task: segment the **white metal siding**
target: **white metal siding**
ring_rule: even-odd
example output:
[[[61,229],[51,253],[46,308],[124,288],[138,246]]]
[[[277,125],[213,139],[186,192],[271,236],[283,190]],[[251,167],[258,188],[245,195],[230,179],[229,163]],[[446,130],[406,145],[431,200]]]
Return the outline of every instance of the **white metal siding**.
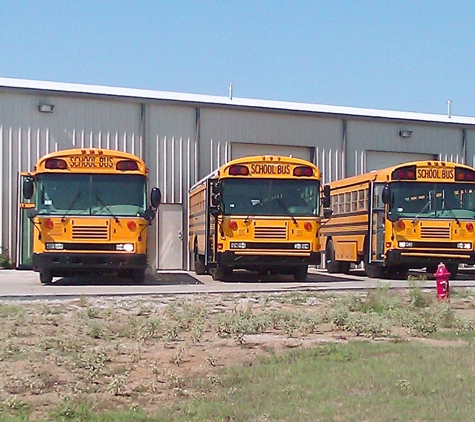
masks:
[[[434,155],[452,161],[462,161],[462,129],[455,127],[450,127],[433,124],[424,124],[420,122],[406,122],[354,119],[348,121],[348,157],[353,157],[348,162],[348,176],[366,171],[362,162],[367,151],[385,151],[389,153],[413,153]],[[411,138],[401,138],[398,133],[403,130],[412,130]]]
[[[101,147],[122,150],[142,156],[142,141],[140,133],[140,106],[135,103],[118,102],[57,96],[5,93],[0,94],[0,172],[2,179],[2,191],[0,197],[0,211],[2,219],[0,226],[0,246],[7,249],[10,256],[15,257],[17,248],[18,176],[20,171],[32,171],[35,163],[43,155],[50,152],[73,147]],[[53,113],[40,113],[37,108],[40,100],[55,105]]]
[[[316,155],[317,147],[320,152],[341,149],[342,141],[342,124],[341,120],[312,115],[300,115],[288,113],[223,109],[204,107],[201,112],[200,172],[200,177],[204,177],[231,158],[232,145],[236,144],[269,145],[291,147],[295,146],[314,149]],[[240,153],[245,154],[245,148],[240,146]]]
[[[313,161],[313,148],[292,146],[250,144],[234,143],[231,146],[233,159],[254,155],[272,155],[291,156],[304,159],[308,161]]]
[[[149,104],[146,120],[148,127],[145,160],[150,169],[149,182],[151,187],[155,186],[160,188],[162,193],[162,203],[169,204],[181,204],[182,208],[187,210],[188,190],[197,180],[196,109],[191,107],[160,105]],[[167,225],[163,223],[163,216],[159,209],[158,222],[154,223],[149,233],[149,264],[151,268],[159,268],[159,262],[163,262],[163,253],[167,248],[167,241],[172,234]],[[186,230],[183,236],[187,239],[187,221],[183,221],[183,226]],[[161,223],[163,230],[158,230]]]
[[[410,153],[398,153],[382,151],[367,151],[366,160],[366,171],[370,171],[388,167],[402,163],[411,161],[428,160],[432,160],[435,158],[433,154]]]

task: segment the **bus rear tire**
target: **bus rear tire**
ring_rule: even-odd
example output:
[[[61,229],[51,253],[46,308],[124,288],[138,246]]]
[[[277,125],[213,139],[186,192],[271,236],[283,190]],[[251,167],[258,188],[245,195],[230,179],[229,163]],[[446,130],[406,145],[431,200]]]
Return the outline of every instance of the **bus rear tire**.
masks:
[[[40,282],[43,284],[48,284],[52,283],[53,278],[51,270],[47,269],[44,269],[39,272],[40,280]]]
[[[204,261],[204,256],[199,254],[197,249],[197,245],[195,244],[194,254],[194,259],[195,273],[198,275],[205,275],[206,273],[206,267]]]
[[[205,275],[206,273],[206,268],[204,262],[204,256],[196,254],[195,257],[195,273],[198,275]]]
[[[295,268],[293,274],[294,279],[295,281],[299,281],[301,282],[306,280],[307,279],[308,271],[308,265],[304,265],[306,266],[300,266]]]

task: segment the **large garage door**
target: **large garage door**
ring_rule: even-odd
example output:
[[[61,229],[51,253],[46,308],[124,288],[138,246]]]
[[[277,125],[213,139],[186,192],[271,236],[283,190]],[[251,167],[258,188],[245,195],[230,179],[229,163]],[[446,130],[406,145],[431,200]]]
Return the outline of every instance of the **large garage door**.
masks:
[[[414,153],[406,153],[379,151],[366,151],[366,171],[376,170],[411,161],[428,160],[433,160],[437,158],[437,156],[432,154]]]
[[[231,143],[231,151],[232,159],[256,155],[273,155],[290,156],[307,160],[313,162],[313,147],[282,146],[276,145],[251,144],[237,143]]]

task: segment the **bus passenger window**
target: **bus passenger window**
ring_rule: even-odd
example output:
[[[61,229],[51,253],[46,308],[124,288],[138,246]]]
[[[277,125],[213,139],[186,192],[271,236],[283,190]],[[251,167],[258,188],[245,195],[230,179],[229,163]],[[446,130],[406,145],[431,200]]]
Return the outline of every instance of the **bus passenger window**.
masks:
[[[344,194],[339,194],[338,197],[338,213],[341,214],[344,212]]]
[[[355,191],[351,193],[351,211],[356,211],[357,209],[358,200],[357,199],[357,191]]]
[[[365,191],[363,190],[359,190],[358,193],[358,210],[364,210],[365,208],[365,200],[364,202],[365,196]]]
[[[349,192],[345,194],[345,212],[350,212],[351,200],[351,195]]]

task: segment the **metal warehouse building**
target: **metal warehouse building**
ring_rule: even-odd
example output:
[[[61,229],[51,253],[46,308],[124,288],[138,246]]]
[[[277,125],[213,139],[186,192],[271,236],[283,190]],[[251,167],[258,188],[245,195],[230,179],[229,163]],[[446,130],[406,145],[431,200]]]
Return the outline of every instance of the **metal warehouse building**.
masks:
[[[158,186],[162,192],[162,204],[156,221],[151,231],[149,263],[153,269],[187,269],[189,265],[187,246],[187,190],[197,181],[230,159],[250,155],[270,154],[291,155],[312,161],[322,169],[325,182],[413,159],[441,159],[473,165],[475,157],[475,118],[389,111],[187,94],[96,86],[0,78],[0,169],[2,189],[0,199],[1,220],[0,229],[0,246],[20,266],[28,246],[28,238],[20,231],[22,214],[19,210],[19,172],[31,171],[37,160],[46,153],[62,149],[97,147],[127,151],[144,159],[149,167],[150,186]]]

